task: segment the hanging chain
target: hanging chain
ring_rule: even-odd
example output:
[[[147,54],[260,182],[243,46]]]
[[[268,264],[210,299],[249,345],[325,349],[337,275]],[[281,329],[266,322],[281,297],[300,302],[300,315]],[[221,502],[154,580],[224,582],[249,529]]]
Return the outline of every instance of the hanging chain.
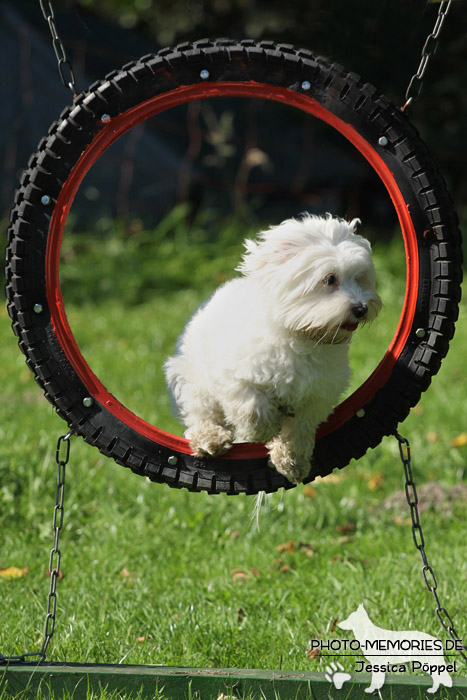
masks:
[[[49,562],[50,586],[47,603],[47,609],[42,647],[40,651],[28,653],[16,656],[4,656],[0,653],[0,665],[14,663],[21,663],[32,661],[34,657],[40,662],[45,660],[48,647],[55,630],[55,622],[57,598],[56,593],[56,587],[60,574],[61,553],[59,547],[60,532],[63,526],[65,481],[66,469],[70,455],[70,438],[73,433],[69,432],[58,439],[56,451],[57,477],[56,495],[53,519],[54,543],[50,553]]]
[[[49,561],[50,587],[48,598],[47,611],[44,634],[44,639],[41,651],[42,660],[45,659],[47,649],[55,629],[56,599],[56,585],[59,578],[60,572],[61,555],[59,547],[59,542],[60,532],[63,526],[66,465],[68,464],[70,455],[70,438],[72,433],[70,432],[65,435],[60,437],[57,444],[56,453],[57,475],[56,501],[53,516],[54,544],[51,550]]]
[[[417,99],[421,91],[423,79],[425,75],[430,58],[436,50],[439,37],[444,21],[451,5],[452,0],[440,2],[437,18],[433,29],[426,39],[422,51],[421,59],[417,71],[410,80],[405,95],[405,104],[401,109],[403,111]]]
[[[44,17],[48,24],[52,38],[53,46],[58,63],[58,68],[61,80],[64,86],[72,91],[74,98],[76,98],[77,94],[75,77],[72,65],[68,58],[63,44],[58,34],[55,23],[55,15],[50,0],[39,0],[41,9]]]
[[[398,442],[399,446],[400,457],[404,468],[405,480],[405,490],[407,502],[410,508],[412,524],[412,533],[415,545],[419,552],[423,563],[422,573],[426,587],[433,595],[436,605],[436,614],[442,626],[449,635],[455,644],[455,649],[467,662],[467,656],[465,652],[467,648],[462,642],[454,627],[452,619],[446,609],[441,605],[437,591],[437,582],[433,569],[428,560],[425,550],[425,541],[420,520],[418,506],[418,498],[411,465],[411,454],[409,441],[395,431],[395,436]]]

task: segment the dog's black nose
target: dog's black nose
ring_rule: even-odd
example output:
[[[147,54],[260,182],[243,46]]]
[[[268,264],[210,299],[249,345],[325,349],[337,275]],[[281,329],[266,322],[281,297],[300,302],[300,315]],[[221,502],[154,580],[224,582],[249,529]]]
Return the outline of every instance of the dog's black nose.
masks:
[[[368,311],[368,309],[367,305],[360,303],[352,307],[351,312],[352,310],[352,313],[356,319],[363,319],[366,315]]]

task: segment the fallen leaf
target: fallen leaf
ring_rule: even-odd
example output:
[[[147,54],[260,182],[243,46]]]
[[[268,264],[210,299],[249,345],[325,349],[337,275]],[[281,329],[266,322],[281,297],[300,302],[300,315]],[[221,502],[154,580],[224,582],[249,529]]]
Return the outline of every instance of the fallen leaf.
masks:
[[[279,553],[286,551],[290,554],[292,554],[294,550],[294,541],[288,541],[277,546],[276,549]]]
[[[316,489],[315,489],[311,486],[308,486],[304,487],[303,492],[304,496],[308,498],[315,498],[317,494]]]
[[[285,573],[289,571],[290,570],[290,566],[286,564],[285,564],[280,567],[280,571],[281,573]]]
[[[316,659],[320,658],[321,654],[319,648],[316,648],[312,649],[308,649],[307,654],[309,659]]]
[[[345,544],[353,542],[355,538],[351,535],[343,535],[341,536],[333,539],[332,542],[334,544]]]
[[[260,574],[259,570],[254,567],[249,567],[249,568],[252,574],[257,578],[261,577],[260,576]]]
[[[349,521],[345,524],[336,526],[336,528],[337,532],[342,533],[347,533],[354,532],[356,528],[355,522],[351,521]]]
[[[145,641],[146,637],[144,636],[141,636],[137,637],[136,641],[139,643],[141,643]]]
[[[60,569],[58,572],[58,580],[62,580],[64,576],[63,571]],[[47,576],[51,577],[51,572],[48,568],[46,571]],[[54,571],[56,571],[56,569],[51,570]]]
[[[135,580],[129,571],[125,566],[120,572],[119,575],[123,578],[125,578],[131,581]]]
[[[336,626],[338,622],[339,618],[334,618],[331,625],[331,633],[334,633]]]
[[[249,574],[241,569],[232,569],[232,577],[235,583],[249,578]]]
[[[462,447],[467,445],[467,432],[466,434],[465,432],[460,434],[451,440],[451,445],[454,447]]]
[[[384,480],[384,473],[380,472],[375,472],[370,478],[368,481],[368,487],[372,490],[376,490],[380,487]]]
[[[299,543],[299,548],[306,556],[310,558],[312,557],[314,552],[314,548],[311,544],[301,541]]]
[[[13,579],[20,578],[26,575],[29,571],[28,567],[23,568],[15,567],[11,567],[0,569],[0,577],[7,579]]]

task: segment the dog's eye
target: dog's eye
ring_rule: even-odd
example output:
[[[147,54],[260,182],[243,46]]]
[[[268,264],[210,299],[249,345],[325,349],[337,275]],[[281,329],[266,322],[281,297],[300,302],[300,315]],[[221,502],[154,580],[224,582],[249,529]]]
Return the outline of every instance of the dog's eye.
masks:
[[[327,286],[333,286],[337,284],[337,277],[334,273],[330,273],[323,278],[323,284]]]
[[[370,286],[371,283],[368,274],[364,273],[360,273],[355,279],[356,283],[360,286]]]

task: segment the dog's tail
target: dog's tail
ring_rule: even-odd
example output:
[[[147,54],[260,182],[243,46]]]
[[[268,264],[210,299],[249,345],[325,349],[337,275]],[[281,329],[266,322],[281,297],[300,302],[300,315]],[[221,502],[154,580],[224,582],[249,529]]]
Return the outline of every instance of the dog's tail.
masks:
[[[259,522],[259,517],[261,509],[265,500],[266,495],[266,491],[259,491],[256,497],[253,509],[251,516],[251,522],[254,529],[258,530],[260,529]]]
[[[251,516],[251,522],[254,530],[260,530],[260,513],[263,508],[272,508],[271,501],[273,501],[275,494],[273,493],[267,493],[264,491],[259,491],[256,497]],[[284,507],[283,495],[283,491],[281,491],[279,501],[275,507],[278,511],[282,511]]]

